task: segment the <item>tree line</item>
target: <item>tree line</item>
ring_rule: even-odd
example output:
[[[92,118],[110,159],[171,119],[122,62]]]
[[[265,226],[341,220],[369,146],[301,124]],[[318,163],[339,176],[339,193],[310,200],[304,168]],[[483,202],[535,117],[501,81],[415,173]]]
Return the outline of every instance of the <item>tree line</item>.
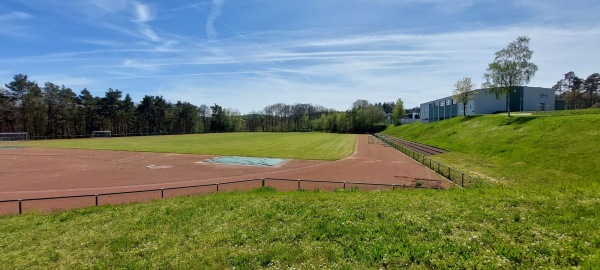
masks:
[[[313,104],[295,104],[291,105],[280,103],[267,106],[262,110],[243,115],[238,110],[226,108],[216,104],[212,106],[203,105],[197,106],[185,101],[170,102],[161,96],[145,95],[142,100],[136,103],[130,96],[117,89],[108,89],[103,96],[95,96],[87,89],[82,89],[78,95],[71,88],[49,82],[42,86],[29,79],[27,75],[17,74],[4,88],[0,87],[0,132],[28,132],[30,137],[83,137],[100,130],[110,131],[114,134],[157,134],[219,132],[288,132],[315,131],[341,133],[353,133],[376,132],[386,128],[386,114],[390,114],[394,111],[394,118],[398,113],[393,110],[399,102],[370,103],[365,100],[358,100],[352,104],[352,108],[346,111],[338,111]]]
[[[248,131],[294,132],[311,131],[315,131],[335,133],[356,133],[377,132],[383,130],[388,123],[385,116],[391,114],[397,103],[392,102],[374,103],[359,99],[353,103],[351,109],[344,111],[337,111],[333,109],[329,109],[322,106],[309,104],[295,104],[291,105],[279,103],[265,107],[262,111],[252,112],[244,117]]]
[[[199,131],[201,116],[197,107],[187,102],[170,103],[160,96],[147,96],[136,106],[130,96],[117,89],[109,89],[103,97],[93,96],[89,90],[84,89],[78,94],[68,87],[47,82],[42,86],[28,79],[27,75],[19,74],[14,76],[13,81],[5,85],[6,89],[0,89],[0,132],[17,132],[26,131],[31,136],[73,136],[89,134],[93,131],[100,130],[108,130],[116,134],[137,133],[151,133],[170,132],[187,133]]]
[[[561,100],[565,100],[568,109],[600,108],[599,98],[600,92],[600,73],[594,73],[590,75],[585,79],[579,77],[572,71],[565,73],[564,78],[558,81],[552,88],[555,89],[557,97]]]

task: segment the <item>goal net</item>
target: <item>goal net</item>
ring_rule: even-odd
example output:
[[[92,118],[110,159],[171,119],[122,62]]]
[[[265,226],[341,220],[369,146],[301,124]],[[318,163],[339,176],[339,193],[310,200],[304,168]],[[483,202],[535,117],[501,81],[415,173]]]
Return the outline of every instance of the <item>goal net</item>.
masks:
[[[93,131],[92,134],[92,138],[110,138],[111,136],[111,131]]]
[[[0,133],[0,141],[27,141],[28,139],[28,133],[26,132],[16,132],[14,133]]]

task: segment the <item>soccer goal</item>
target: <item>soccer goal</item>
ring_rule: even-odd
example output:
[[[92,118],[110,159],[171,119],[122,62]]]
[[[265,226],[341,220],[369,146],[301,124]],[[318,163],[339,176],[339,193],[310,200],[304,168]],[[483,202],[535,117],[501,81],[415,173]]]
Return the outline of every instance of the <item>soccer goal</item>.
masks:
[[[26,132],[16,132],[14,133],[0,133],[0,141],[27,141],[28,139],[28,133]]]
[[[110,138],[111,136],[111,131],[93,131],[92,134],[92,138]]]

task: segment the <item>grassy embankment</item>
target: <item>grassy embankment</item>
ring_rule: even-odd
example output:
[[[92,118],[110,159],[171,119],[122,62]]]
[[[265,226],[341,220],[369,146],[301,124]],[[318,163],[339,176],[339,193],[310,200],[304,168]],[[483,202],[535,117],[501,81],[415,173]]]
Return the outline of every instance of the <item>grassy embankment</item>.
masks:
[[[354,151],[356,136],[343,134],[309,133],[218,133],[215,134],[177,135],[137,137],[125,137],[105,139],[79,139],[30,141],[18,144],[19,146],[40,147],[88,149],[134,151],[191,154],[224,155],[301,159],[336,160],[351,155]]]
[[[504,115],[477,116],[465,118],[460,117],[432,124],[415,124],[389,128],[382,133],[437,146],[451,151],[435,157],[436,160],[494,181],[508,184],[539,185],[578,185],[582,188],[587,188],[591,185],[596,186],[600,183],[600,152],[600,109],[578,111],[534,113],[532,115],[516,116],[509,119]]]
[[[0,217],[0,265],[11,269],[26,268],[262,268],[386,268],[484,268],[488,269],[594,267],[600,264],[600,200],[598,166],[598,111],[589,111],[576,116],[554,114],[513,118],[508,125],[504,116],[487,116],[391,128],[387,133],[444,147],[453,151],[438,158],[443,162],[495,179],[503,184],[463,190],[407,190],[380,192],[274,192],[268,189],[159,201],[153,203],[97,207],[52,214],[27,214],[22,216]]]

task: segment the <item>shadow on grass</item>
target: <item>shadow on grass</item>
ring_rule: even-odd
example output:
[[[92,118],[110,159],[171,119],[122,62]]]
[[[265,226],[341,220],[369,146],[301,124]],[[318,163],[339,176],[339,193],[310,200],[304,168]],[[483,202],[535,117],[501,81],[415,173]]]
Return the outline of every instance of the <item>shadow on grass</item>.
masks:
[[[516,125],[521,125],[526,123],[532,120],[536,119],[536,117],[528,116],[521,116],[517,117],[511,117],[504,120],[503,121],[499,126],[506,126],[515,124]]]
[[[461,121],[464,122],[472,120],[476,118],[478,118],[484,115],[470,115],[468,116],[460,116],[462,117]]]

